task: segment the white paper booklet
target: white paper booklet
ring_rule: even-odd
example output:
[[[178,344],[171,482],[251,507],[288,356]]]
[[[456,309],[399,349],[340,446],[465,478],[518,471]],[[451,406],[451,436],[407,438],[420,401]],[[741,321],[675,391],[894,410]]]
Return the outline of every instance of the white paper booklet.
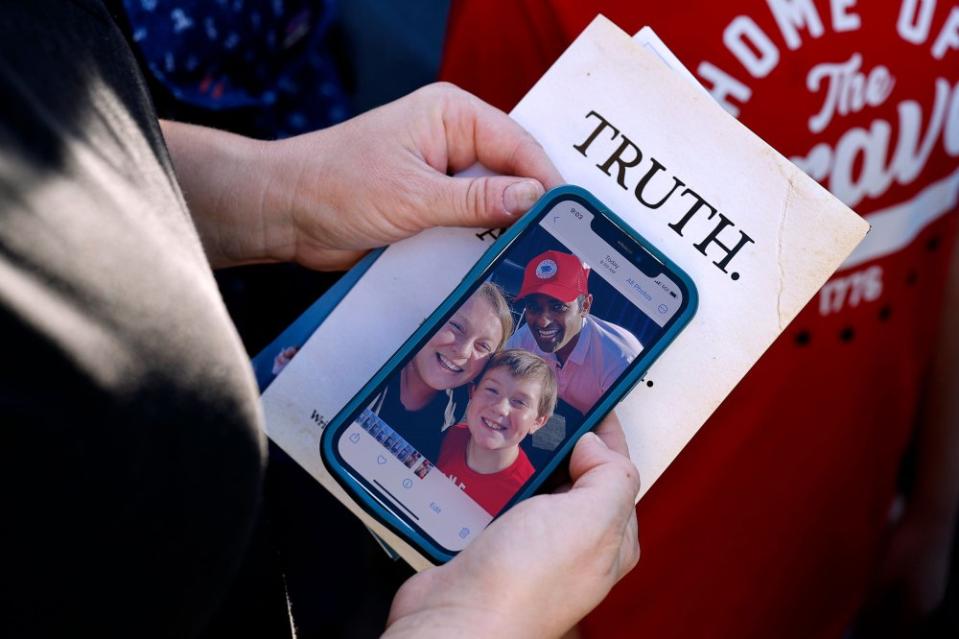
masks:
[[[717,105],[651,34],[641,31],[636,40],[599,15],[510,113],[540,142],[567,181],[587,188],[692,276],[701,300],[695,317],[617,410],[628,437],[632,457],[640,471],[645,492],[655,481],[760,356],[866,235],[868,224]],[[323,467],[318,450],[321,429],[448,294],[496,236],[496,231],[435,229],[386,249],[262,396],[269,436],[418,569],[429,565],[414,550],[380,526],[349,500]]]

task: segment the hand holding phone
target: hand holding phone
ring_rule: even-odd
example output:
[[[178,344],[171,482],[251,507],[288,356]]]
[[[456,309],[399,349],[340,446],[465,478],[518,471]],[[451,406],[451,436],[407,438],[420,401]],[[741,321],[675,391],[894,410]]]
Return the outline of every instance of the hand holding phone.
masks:
[[[639,555],[634,499],[639,488],[639,478],[627,455],[625,437],[613,412],[596,428],[597,438],[585,435],[573,450],[570,472],[574,484],[561,494],[536,496],[505,513],[451,562],[411,577],[395,595],[385,637],[396,637],[408,633],[422,636],[425,628],[446,636],[560,636],[603,599],[613,585],[636,565]]]
[[[323,435],[321,451],[331,473],[365,509],[437,562],[444,562],[465,547],[501,513],[533,492],[571,449],[582,433],[597,425],[690,319],[696,306],[696,290],[687,276],[658,250],[581,188],[563,187],[550,192],[534,209],[502,236],[451,295],[332,422]]]

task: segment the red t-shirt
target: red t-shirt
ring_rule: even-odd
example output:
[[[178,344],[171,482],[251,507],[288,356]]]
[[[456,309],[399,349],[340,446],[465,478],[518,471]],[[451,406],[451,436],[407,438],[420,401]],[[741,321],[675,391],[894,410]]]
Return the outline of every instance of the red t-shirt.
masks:
[[[510,466],[496,473],[482,474],[471,469],[467,463],[467,447],[471,436],[466,424],[457,424],[449,429],[443,440],[436,467],[447,476],[485,510],[491,515],[495,516],[534,473],[534,469],[523,450],[519,449],[517,458]]]
[[[954,42],[959,10],[954,2],[851,2],[746,0],[731,2],[551,2],[478,0],[453,3],[442,76],[508,111],[599,11],[631,33],[651,25],[684,64],[750,128],[791,158],[874,225],[862,253],[836,273],[689,444],[639,504],[643,561],[581,626],[586,634],[607,637],[841,637],[861,604],[872,579],[898,471],[916,419],[938,329],[948,258],[956,239],[959,139],[959,53]],[[901,8],[934,6],[933,11],[900,16]]]

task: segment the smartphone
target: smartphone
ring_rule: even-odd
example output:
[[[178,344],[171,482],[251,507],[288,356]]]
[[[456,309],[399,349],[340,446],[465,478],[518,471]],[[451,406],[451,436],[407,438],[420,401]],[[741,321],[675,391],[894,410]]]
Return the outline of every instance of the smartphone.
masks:
[[[570,451],[579,436],[596,425],[640,380],[650,365],[693,317],[697,304],[696,288],[686,273],[583,188],[566,186],[549,191],[536,206],[500,236],[452,293],[329,424],[321,437],[321,455],[330,472],[363,508],[437,564],[450,560],[500,514],[535,491]]]

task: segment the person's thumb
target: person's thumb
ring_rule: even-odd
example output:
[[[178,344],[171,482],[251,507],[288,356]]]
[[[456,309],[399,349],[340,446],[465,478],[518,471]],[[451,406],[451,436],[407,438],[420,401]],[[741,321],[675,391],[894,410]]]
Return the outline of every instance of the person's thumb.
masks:
[[[608,447],[595,433],[586,432],[576,444],[570,457],[570,476],[574,482],[589,471],[604,464],[616,459],[617,455],[612,451]]]
[[[477,228],[496,228],[508,226],[535,204],[545,191],[543,186],[536,179],[499,176],[461,177],[444,177],[440,178],[442,184],[438,194],[440,199],[433,211],[440,219],[437,223],[444,226],[455,226]]]
[[[632,503],[639,491],[639,472],[629,458],[610,449],[603,440],[594,433],[585,433],[576,444],[569,462],[569,475],[573,482],[573,488],[582,488],[596,486],[605,486],[604,490],[620,493]]]

